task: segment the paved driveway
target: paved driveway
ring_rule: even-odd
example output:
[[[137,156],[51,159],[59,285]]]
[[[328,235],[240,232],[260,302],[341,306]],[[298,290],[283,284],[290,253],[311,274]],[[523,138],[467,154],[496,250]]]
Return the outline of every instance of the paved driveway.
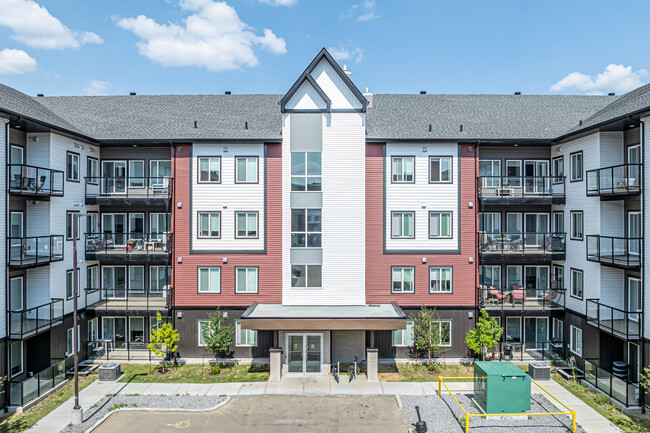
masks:
[[[251,397],[233,397],[229,403],[215,411],[202,413],[184,412],[166,412],[124,411],[113,414],[92,433],[141,433],[150,431],[164,433],[257,433],[261,432],[268,433],[392,433],[407,432],[406,425],[407,421],[393,396],[332,397],[249,396]]]

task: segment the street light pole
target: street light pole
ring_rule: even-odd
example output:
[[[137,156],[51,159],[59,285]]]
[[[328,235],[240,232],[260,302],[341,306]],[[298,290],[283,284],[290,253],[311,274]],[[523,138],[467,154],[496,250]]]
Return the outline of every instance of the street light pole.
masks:
[[[81,424],[83,420],[83,412],[79,402],[78,366],[78,351],[79,343],[78,320],[78,273],[77,250],[77,242],[79,217],[87,215],[80,212],[73,214],[73,289],[73,342],[74,382],[74,387],[75,397],[72,418],[72,424]]]

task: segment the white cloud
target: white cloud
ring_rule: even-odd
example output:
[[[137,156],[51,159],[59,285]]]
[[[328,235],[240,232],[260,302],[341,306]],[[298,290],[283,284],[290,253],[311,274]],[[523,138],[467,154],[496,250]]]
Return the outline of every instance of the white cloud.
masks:
[[[262,3],[271,4],[269,5],[276,6],[291,6],[297,3],[298,0],[258,0]]]
[[[279,38],[270,29],[263,29],[263,36],[256,35],[251,27],[242,21],[234,8],[222,1],[204,0],[180,0],[179,4],[182,10],[190,13],[181,24],[172,23],[160,24],[143,14],[133,18],[125,18],[118,21],[117,26],[131,31],[143,41],[137,43],[140,54],[154,62],[167,66],[198,66],[214,72],[237,69],[243,66],[256,66],[259,62],[253,48],[260,47],[278,55],[286,53],[286,44],[283,38]]]
[[[0,74],[23,74],[35,70],[37,65],[37,61],[22,50],[12,49],[7,48],[0,51]]]
[[[363,51],[361,48],[351,45],[346,47],[345,46],[333,47],[328,47],[327,49],[334,59],[340,62],[346,60],[352,60],[358,63],[362,61],[363,57]]]
[[[342,14],[342,18],[352,18],[358,21],[369,21],[380,17],[375,11],[376,9],[376,4],[374,0],[364,0],[363,2],[356,4],[352,5],[347,12]]]
[[[646,69],[641,69],[637,71],[633,71],[631,66],[627,66],[614,64],[609,64],[605,69],[605,71],[593,76],[578,72],[572,72],[558,82],[551,86],[550,90],[554,92],[558,92],[570,89],[575,89],[586,92],[588,94],[603,94],[610,91],[620,92],[624,93],[636,88],[644,84],[643,78],[648,75]]]
[[[0,26],[8,27],[13,31],[12,38],[34,48],[54,49],[77,48],[82,44],[91,43],[99,44],[103,42],[100,36],[91,32],[85,32],[79,33],[71,30],[58,19],[50,14],[46,8],[31,0],[0,0]]]
[[[89,96],[108,95],[108,89],[114,85],[107,81],[94,80],[90,81],[84,90],[84,94]]]

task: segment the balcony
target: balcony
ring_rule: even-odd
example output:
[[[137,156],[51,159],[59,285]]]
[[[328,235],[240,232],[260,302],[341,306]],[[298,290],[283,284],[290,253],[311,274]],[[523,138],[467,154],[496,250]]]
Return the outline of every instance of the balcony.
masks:
[[[485,204],[504,205],[510,204],[523,205],[538,205],[565,204],[566,200],[565,191],[565,176],[480,176],[478,179],[478,195],[481,202]]]
[[[483,262],[522,261],[522,260],[539,261],[565,260],[566,256],[566,233],[539,232],[517,233],[500,233],[478,232],[479,246],[479,253]]]
[[[46,331],[57,325],[63,324],[64,307],[64,303],[63,299],[52,298],[52,302],[28,309],[16,311],[8,311],[9,321],[9,337],[12,339],[21,340]]]
[[[628,407],[633,406],[641,406],[640,401],[640,392],[638,383],[624,380],[615,376],[610,372],[599,366],[598,359],[589,358],[585,360],[585,371],[584,380],[614,399]]]
[[[493,286],[489,287],[483,286],[477,288],[480,307],[490,311],[540,311],[565,310],[565,296],[566,290],[557,288],[546,289],[530,288],[526,289],[521,285],[519,286],[514,286],[510,289],[500,289]]]
[[[63,251],[64,239],[63,235],[52,235],[48,236],[19,237],[11,237],[7,239],[9,252],[9,263],[10,267],[18,269],[46,265],[52,262],[63,260]]]
[[[146,233],[138,232],[136,233],[87,233],[85,236],[85,254],[86,260],[101,260],[107,262],[139,261],[164,263],[169,260],[171,249],[173,234],[168,232],[160,233]]]
[[[614,267],[626,269],[640,269],[641,265],[641,253],[643,246],[643,239],[639,238],[613,237],[596,235],[587,235],[587,260],[592,261],[599,262],[604,265]]]
[[[51,366],[40,372],[22,381],[12,380],[7,381],[9,390],[8,397],[10,406],[22,406],[46,393],[65,380],[66,376],[65,371],[65,359],[53,359]]]
[[[8,168],[9,180],[9,193],[28,197],[34,199],[48,200],[52,196],[63,196],[64,190],[64,172],[61,171],[21,164],[10,164]]]
[[[167,177],[85,177],[85,190],[86,204],[115,205],[168,205],[172,196],[173,188],[173,178]]]
[[[615,166],[592,170],[586,172],[587,179],[586,188],[586,192],[587,196],[600,196],[602,200],[620,199],[632,195],[640,194],[642,181],[642,164],[624,164]]]
[[[598,299],[587,299],[587,323],[615,336],[628,340],[637,340],[641,338],[641,334],[642,312],[630,312],[600,303]]]
[[[149,290],[130,290],[123,288],[113,289],[85,288],[85,296],[87,308],[97,311],[131,311],[135,310],[144,311],[157,311],[166,310],[171,307],[171,286],[167,285],[161,291]]]

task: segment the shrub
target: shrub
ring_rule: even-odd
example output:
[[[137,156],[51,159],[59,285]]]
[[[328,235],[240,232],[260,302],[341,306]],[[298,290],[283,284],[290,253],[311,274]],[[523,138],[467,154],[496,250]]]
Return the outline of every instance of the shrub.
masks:
[[[426,365],[427,370],[431,372],[433,372],[437,371],[438,367],[438,365],[434,363],[435,364],[430,364]]]
[[[219,364],[218,363],[211,367],[210,372],[211,375],[216,375],[220,374],[221,369]]]

